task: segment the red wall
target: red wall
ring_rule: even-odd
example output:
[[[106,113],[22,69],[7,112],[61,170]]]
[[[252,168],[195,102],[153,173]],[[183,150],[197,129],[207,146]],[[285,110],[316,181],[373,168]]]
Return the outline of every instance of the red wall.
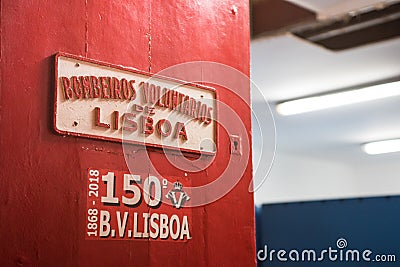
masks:
[[[189,242],[85,240],[86,184],[86,174],[89,167],[106,169],[127,170],[121,144],[111,142],[59,135],[53,130],[54,54],[61,51],[119,65],[127,66],[154,73],[178,63],[200,60],[218,62],[231,66],[249,76],[249,14],[247,1],[232,0],[216,1],[151,0],[141,1],[101,1],[89,0],[49,1],[3,0],[1,4],[1,59],[0,120],[2,128],[0,139],[1,154],[0,183],[0,266],[255,266],[255,240],[253,195],[247,191],[252,175],[251,159],[245,159],[246,169],[238,184],[225,196],[217,201],[202,207],[192,208],[191,234],[193,238]],[[213,163],[206,170],[188,175],[194,185],[214,180],[222,172],[229,159],[229,137],[221,129],[218,138],[218,153]],[[228,104],[239,114],[249,135],[251,128],[250,108],[227,89],[217,87],[219,100]],[[182,171],[173,167],[159,150],[155,149],[150,152],[150,158],[160,167],[158,171],[163,175],[182,175]],[[233,89],[249,101],[249,85],[242,82]],[[233,169],[228,173],[234,178],[240,173]],[[146,152],[138,151],[135,158],[140,159]]]

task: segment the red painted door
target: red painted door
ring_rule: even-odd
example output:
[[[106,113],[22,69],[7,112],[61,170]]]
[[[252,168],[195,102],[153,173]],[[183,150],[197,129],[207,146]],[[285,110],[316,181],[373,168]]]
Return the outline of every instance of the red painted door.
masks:
[[[255,240],[253,194],[249,192],[249,185],[252,180],[250,92],[248,80],[249,72],[249,2],[240,0],[214,1],[175,1],[171,0],[121,1],[96,1],[92,0],[48,1],[2,0],[1,5],[1,47],[0,120],[2,127],[0,138],[1,155],[0,184],[0,238],[0,266],[255,266]],[[55,54],[59,51],[116,65],[120,65],[151,73],[163,71],[170,76],[211,86],[216,89],[218,104],[216,114],[220,122],[217,127],[217,152],[212,160],[189,154],[168,156],[161,148],[139,149],[132,145],[127,157],[121,143],[59,134],[54,129]],[[138,172],[176,179],[196,187],[219,181],[223,182],[196,195],[191,195],[191,201],[208,203],[185,209],[189,217],[190,239],[181,241],[154,239],[129,240],[117,239],[91,240],[87,238],[88,226],[88,173],[92,170],[112,170],[116,174],[128,173],[133,169]],[[179,63],[205,61],[221,64],[200,63],[164,70]],[[142,203],[138,210],[154,211]],[[130,159],[135,166],[128,168],[127,163]],[[183,166],[175,166],[173,162],[181,162]],[[129,207],[132,214],[136,207]]]

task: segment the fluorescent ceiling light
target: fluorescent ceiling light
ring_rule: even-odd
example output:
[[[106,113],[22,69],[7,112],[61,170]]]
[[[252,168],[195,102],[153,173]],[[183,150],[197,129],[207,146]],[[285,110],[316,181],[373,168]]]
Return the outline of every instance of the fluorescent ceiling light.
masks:
[[[368,143],[363,145],[363,150],[368,154],[372,155],[396,152],[400,151],[400,139],[396,139],[392,140],[380,141]]]
[[[318,96],[304,98],[281,103],[276,106],[277,112],[282,115],[291,115],[326,109],[341,106],[358,103],[379,99],[396,96],[400,95],[400,81],[376,85],[354,90],[335,93]]]

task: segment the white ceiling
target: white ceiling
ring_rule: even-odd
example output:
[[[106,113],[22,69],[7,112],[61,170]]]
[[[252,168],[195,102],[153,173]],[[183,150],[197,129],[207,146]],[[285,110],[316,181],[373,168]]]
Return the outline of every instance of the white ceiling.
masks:
[[[252,79],[262,91],[266,99],[271,103],[272,111],[275,102],[344,88],[400,76],[400,38],[339,52],[333,52],[286,34],[287,35],[260,38],[252,41],[251,45]],[[279,150],[300,155],[304,154],[347,161],[364,159],[366,165],[378,158],[365,155],[360,148],[360,144],[369,141],[400,137],[400,97],[396,97],[377,101],[287,117],[280,116],[274,112],[277,134],[277,146]],[[325,15],[331,12],[340,13],[381,1],[298,0],[291,0]],[[387,160],[398,160],[400,152],[383,156]],[[260,105],[260,99],[253,99],[254,105]],[[255,144],[261,140],[254,139]]]
[[[284,100],[317,93],[349,87],[393,77],[400,74],[400,40],[396,39],[341,52],[334,52],[308,42],[291,35],[285,35],[259,39],[253,41],[251,46],[252,58],[252,78],[263,91],[270,101]]]

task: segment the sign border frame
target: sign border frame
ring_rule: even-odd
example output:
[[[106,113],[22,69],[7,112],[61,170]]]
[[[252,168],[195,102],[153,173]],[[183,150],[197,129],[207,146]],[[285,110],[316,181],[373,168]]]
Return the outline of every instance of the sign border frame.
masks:
[[[99,140],[136,145],[143,145],[147,148],[150,147],[169,151],[178,152],[176,151],[186,152],[191,154],[204,155],[208,155],[212,156],[216,155],[218,148],[218,127],[217,123],[218,113],[217,111],[218,99],[217,89],[197,83],[187,82],[186,81],[162,75],[154,74],[131,67],[127,67],[89,58],[87,57],[75,55],[64,52],[59,52],[54,55],[55,59],[54,86],[55,90],[54,99],[54,105],[53,128],[58,134]],[[154,77],[156,78],[191,86],[204,90],[210,91],[214,94],[216,103],[215,106],[214,130],[215,138],[215,152],[204,151],[170,146],[130,140],[126,140],[115,138],[82,133],[77,133],[59,129],[57,127],[57,110],[58,88],[59,81],[58,80],[58,67],[59,57],[63,57],[99,65],[102,66],[119,70],[147,76],[150,78]]]

